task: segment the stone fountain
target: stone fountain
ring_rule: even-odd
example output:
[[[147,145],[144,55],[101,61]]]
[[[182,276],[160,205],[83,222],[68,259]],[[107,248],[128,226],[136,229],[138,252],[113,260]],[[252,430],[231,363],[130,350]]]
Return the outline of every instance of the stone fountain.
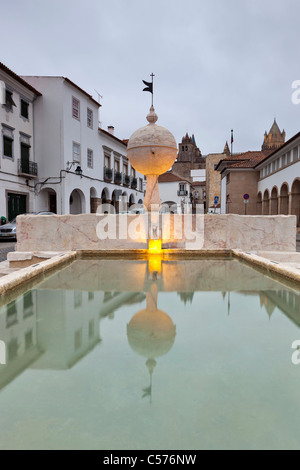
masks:
[[[158,185],[158,176],[169,170],[172,166],[177,156],[177,145],[174,137],[169,130],[156,124],[158,117],[152,105],[147,116],[147,120],[149,124],[135,131],[131,136],[128,142],[127,151],[128,158],[133,168],[147,177],[147,186],[144,201],[144,205],[148,212],[152,211],[159,211],[161,204]]]

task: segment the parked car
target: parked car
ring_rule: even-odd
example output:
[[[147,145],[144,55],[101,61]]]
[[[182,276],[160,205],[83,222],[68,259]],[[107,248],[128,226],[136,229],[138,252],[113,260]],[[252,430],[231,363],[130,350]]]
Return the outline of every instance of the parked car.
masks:
[[[6,224],[0,226],[0,239],[2,239],[9,240],[7,239],[15,240],[16,238],[16,218],[13,219],[13,220]]]
[[[16,235],[16,217],[8,223],[0,226],[0,240],[16,240],[17,236]],[[37,213],[31,213],[19,214],[22,215],[57,215],[52,212],[46,211],[41,211]]]

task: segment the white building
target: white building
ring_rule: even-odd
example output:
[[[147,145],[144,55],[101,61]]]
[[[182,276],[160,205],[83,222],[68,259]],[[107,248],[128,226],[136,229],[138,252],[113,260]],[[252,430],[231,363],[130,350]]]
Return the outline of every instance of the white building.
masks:
[[[281,147],[255,166],[254,170],[259,172],[259,176],[257,188],[257,213],[266,215],[281,214],[289,214],[296,215],[298,226],[300,222],[300,131],[286,142]]]
[[[134,169],[130,164],[126,155],[127,141],[123,141],[114,136],[114,128],[110,126],[108,131],[99,128],[99,134],[101,142],[103,157],[102,161],[104,185],[100,196],[103,203],[108,202],[116,206],[117,199],[122,195],[122,200],[125,205],[118,207],[126,211],[126,205],[138,204],[142,204],[144,199],[143,176]]]
[[[5,91],[1,94],[0,112],[1,132],[0,161],[0,215],[10,220],[20,213],[28,212],[34,210],[35,201],[33,187],[39,175],[39,168],[34,147],[34,123],[36,118],[34,112],[34,103],[37,98],[41,97],[41,93],[0,62],[0,78],[1,90]]]
[[[116,138],[112,133],[101,130],[98,126],[98,111],[100,104],[90,95],[66,77],[26,77],[24,79],[31,85],[38,88],[42,92],[42,96],[35,102],[35,146],[39,161],[39,180],[34,187],[37,198],[36,210],[49,210],[60,214],[69,213],[73,214],[95,212],[99,203],[110,201],[116,206],[120,196],[124,195],[128,203],[143,201],[143,191],[139,187],[139,180],[143,176],[138,174],[131,178],[128,185],[123,176],[125,168],[131,175],[131,168],[126,158],[126,142]],[[136,185],[134,177],[138,180]],[[112,170],[111,176],[108,170]]]
[[[171,207],[177,207],[177,212],[183,212],[184,205],[190,205],[191,201],[190,197],[191,189],[191,185],[189,181],[185,180],[174,174],[170,172],[167,172],[161,175],[160,175],[158,179],[159,191],[162,205],[165,204]]]

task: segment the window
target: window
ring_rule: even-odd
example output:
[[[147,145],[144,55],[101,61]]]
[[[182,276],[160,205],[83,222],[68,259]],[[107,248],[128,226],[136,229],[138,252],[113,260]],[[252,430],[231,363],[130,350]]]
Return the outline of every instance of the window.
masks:
[[[94,337],[95,328],[94,321],[95,320],[90,320],[89,323],[88,330],[88,334],[90,339]]]
[[[77,308],[75,307],[80,307],[82,304],[82,292],[80,291],[74,291],[74,307]]]
[[[74,97],[72,97],[72,117],[79,120],[80,118],[80,104],[79,100]]]
[[[13,301],[6,305],[6,327],[9,327],[17,323],[18,322],[17,313],[16,300],[13,300]]]
[[[131,175],[134,179],[136,176],[136,172],[134,168],[132,166],[131,169]]]
[[[88,292],[88,299],[89,301],[94,299],[94,292]]]
[[[184,184],[180,184],[179,186],[180,192],[186,191],[185,190],[185,185]]]
[[[293,150],[293,161],[296,161],[298,158],[298,147],[295,147]]]
[[[3,152],[4,156],[11,158],[13,157],[13,140],[5,136],[3,136]]]
[[[93,168],[93,151],[91,149],[87,149],[87,164],[88,168]]]
[[[139,178],[139,191],[143,191],[143,179],[141,178]]]
[[[33,347],[33,333],[32,329],[28,331],[25,334],[25,350],[29,349],[32,345]]]
[[[22,98],[21,101],[21,116],[26,119],[29,119],[29,103],[25,101]]]
[[[93,128],[93,111],[91,109],[87,108],[87,125],[89,128]]]
[[[13,131],[12,129],[5,126],[4,125],[2,129],[3,139],[3,156],[10,158],[13,158],[13,144],[14,138]]]
[[[13,93],[8,90],[6,90],[6,101],[5,106],[8,111],[12,111],[14,105],[16,108],[16,105],[13,100]]]
[[[80,163],[81,159],[80,152],[80,144],[73,142],[73,161],[76,162]]]
[[[110,168],[110,156],[105,155],[104,158],[104,165],[106,168]]]
[[[287,164],[289,164],[291,160],[291,154],[290,150],[287,154]]]
[[[114,170],[117,172],[121,171],[120,170],[120,161],[117,159],[115,159],[114,162]]]
[[[126,175],[128,175],[128,164],[126,163],[127,164],[123,164],[123,173]]]
[[[76,350],[80,348],[82,344],[82,329],[78,329],[74,334],[74,349]]]
[[[28,145],[21,142],[20,147],[21,165],[21,169],[22,173],[25,173],[30,174],[30,148]]]

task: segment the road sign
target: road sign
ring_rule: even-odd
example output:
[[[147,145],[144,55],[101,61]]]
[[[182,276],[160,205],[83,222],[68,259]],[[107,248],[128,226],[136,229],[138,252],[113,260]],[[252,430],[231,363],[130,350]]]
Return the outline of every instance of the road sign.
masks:
[[[219,196],[215,196],[214,199],[214,204],[217,205],[219,201]]]
[[[248,200],[249,198],[249,194],[245,193],[247,194],[244,194],[243,198],[245,199],[243,200]]]

